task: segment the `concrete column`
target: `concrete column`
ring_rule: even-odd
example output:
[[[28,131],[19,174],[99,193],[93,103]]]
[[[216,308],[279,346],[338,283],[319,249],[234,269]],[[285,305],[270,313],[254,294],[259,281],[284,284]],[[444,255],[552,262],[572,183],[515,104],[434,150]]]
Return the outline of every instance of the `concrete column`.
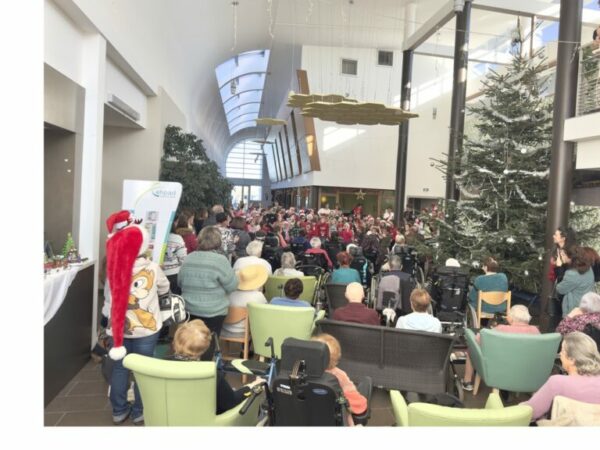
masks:
[[[471,8],[471,1],[467,0],[462,11],[456,11],[456,21],[454,63],[453,85],[451,109],[450,130],[450,139],[448,155],[448,170],[446,184],[446,201],[457,200],[459,194],[454,181],[454,172],[456,165],[460,158],[462,153],[466,96],[468,61],[468,51],[470,24]]]
[[[408,143],[409,124],[409,120],[405,120],[399,126],[399,135],[396,174],[396,184],[395,189],[396,193],[394,210],[395,214],[395,222],[398,226],[403,217],[405,201],[406,178]],[[412,67],[414,52],[413,50],[405,50],[403,54],[401,92],[401,108],[406,111],[410,110]]]
[[[549,297],[552,292],[553,283],[548,280],[547,275],[550,269],[551,250],[553,245],[552,235],[557,228],[568,224],[572,187],[572,180],[574,165],[574,143],[564,141],[564,128],[565,120],[575,116],[579,61],[579,49],[581,33],[582,13],[582,0],[561,0],[559,30],[559,39],[556,72],[554,101],[553,124],[552,155],[551,159],[548,210],[545,237],[546,251],[542,276],[541,311],[540,322],[542,329],[547,331],[551,327],[549,314],[547,313]]]
[[[98,274],[99,264],[99,234],[101,203],[102,167],[104,123],[104,107],[106,91],[106,40],[99,34],[94,34],[87,37],[84,44],[82,67],[83,86],[85,90],[82,157],[81,166],[81,193],[79,207],[80,212],[79,231],[79,248],[81,255],[96,261],[94,274],[92,334],[92,346],[96,343],[97,331]]]

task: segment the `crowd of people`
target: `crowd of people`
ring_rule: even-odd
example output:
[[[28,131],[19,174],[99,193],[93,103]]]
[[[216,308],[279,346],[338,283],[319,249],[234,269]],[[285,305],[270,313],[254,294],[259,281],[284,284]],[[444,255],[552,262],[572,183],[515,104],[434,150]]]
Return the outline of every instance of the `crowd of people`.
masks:
[[[267,303],[263,290],[269,276],[287,277],[282,294],[270,300],[272,305],[313,307],[301,298],[304,273],[298,265],[298,255],[313,255],[322,258],[323,269],[330,272],[330,282],[346,285],[345,294],[348,304],[335,310],[331,319],[380,326],[390,321],[389,308],[380,294],[372,309],[365,304],[365,289],[369,288],[361,268],[352,266],[353,259],[360,254],[371,263],[371,272],[392,275],[381,277],[379,294],[387,289],[400,292],[400,280],[410,278],[399,255],[408,246],[435,234],[434,227],[408,215],[399,229],[394,222],[394,214],[389,207],[381,217],[362,216],[362,205],[358,204],[351,212],[345,214],[338,207],[331,209],[327,206],[318,210],[274,207],[267,209],[253,207],[228,211],[218,204],[209,211],[181,211],[169,234],[164,262],[156,279],[164,277],[173,293],[180,294],[185,300],[191,321],[178,328],[174,338],[174,360],[210,359],[210,336],[231,335],[243,331],[243,323],[223,325],[230,306],[246,307],[249,302]],[[538,418],[549,412],[548,397],[557,393],[600,404],[600,356],[582,332],[588,325],[600,327],[600,297],[594,290],[599,277],[600,257],[592,248],[578,246],[573,230],[560,228],[555,233],[551,277],[555,282],[556,299],[561,303],[563,319],[556,330],[565,336],[560,357],[566,374],[558,376],[586,375],[589,379],[576,382],[553,377],[529,402]],[[403,329],[442,333],[442,323],[432,313],[432,290],[417,286],[410,294],[411,312],[397,318],[390,316],[393,326]],[[482,261],[483,274],[473,280],[467,299],[474,307],[477,303],[478,291],[509,291],[509,281],[496,257],[492,255]],[[485,305],[483,311],[490,313],[507,312],[507,325],[498,325],[497,330],[508,333],[539,334],[538,328],[529,324],[531,317],[524,305],[516,305],[506,312],[506,305]],[[112,390],[113,422],[122,423],[130,413],[143,418],[138,391],[134,410],[123,410],[125,383],[121,383]],[[244,390],[234,392],[221,376],[218,383],[219,408],[223,410],[242,399]],[[344,373],[333,366],[329,369],[338,377],[345,393],[355,399],[354,410],[364,409],[362,399],[355,397],[356,388]],[[463,388],[472,390],[473,367],[467,357]],[[341,352],[333,337],[320,337],[334,355]],[[276,262],[264,256],[267,248],[276,253]],[[460,267],[460,263],[452,258],[445,263],[449,267]],[[124,368],[119,366],[118,375],[122,380]],[[588,395],[589,389],[596,389],[596,394]],[[132,340],[139,337],[134,334],[126,337]],[[443,214],[434,209],[435,216]],[[146,355],[152,350],[144,349]]]

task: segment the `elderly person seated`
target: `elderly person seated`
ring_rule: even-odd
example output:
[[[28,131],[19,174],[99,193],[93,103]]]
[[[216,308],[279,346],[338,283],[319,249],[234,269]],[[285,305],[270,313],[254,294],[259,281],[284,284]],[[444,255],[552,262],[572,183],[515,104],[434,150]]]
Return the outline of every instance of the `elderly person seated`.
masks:
[[[349,302],[348,304],[335,310],[332,319],[334,320],[358,323],[370,325],[380,325],[380,320],[376,311],[367,307],[362,302],[364,298],[364,290],[361,284],[356,282],[352,282],[347,285],[345,293],[345,297]]]
[[[267,269],[268,274],[271,275],[272,273],[272,268],[269,262],[261,258],[264,243],[259,240],[254,240],[249,243],[246,248],[246,252],[248,256],[237,259],[233,266],[234,271],[238,271],[248,266],[257,264],[261,265]]]
[[[580,305],[571,311],[557,326],[556,331],[563,335],[576,331],[583,331],[587,324],[592,324],[595,328],[600,328],[600,295],[593,292],[587,292],[581,299]]]
[[[552,375],[544,385],[527,401],[520,403],[533,407],[532,421],[542,417],[551,410],[554,397],[558,395],[582,402],[594,404],[600,404],[600,355],[596,344],[593,339],[581,332],[571,332],[564,337],[560,354],[561,365],[568,375]]]
[[[539,329],[535,326],[529,324],[531,317],[527,307],[523,305],[513,305],[507,315],[507,319],[508,325],[503,324],[497,325],[494,329],[500,332],[523,334],[531,334],[535,335],[540,333]],[[465,373],[462,384],[465,391],[473,391],[473,380],[474,370],[470,359],[467,354],[465,366]],[[479,344],[480,341],[480,337],[478,333],[476,339]]]
[[[300,300],[299,297],[303,291],[303,284],[301,280],[297,278],[292,278],[287,280],[284,286],[284,291],[285,297],[276,297],[272,298],[270,304],[273,305],[285,306],[304,307],[312,307],[312,305],[304,300]]]
[[[183,323],[178,327],[173,339],[173,355],[166,358],[167,359],[179,361],[199,361],[203,360],[202,356],[210,349],[212,337],[211,331],[201,320],[196,319],[189,322]],[[258,377],[252,382],[236,390],[233,389],[226,380],[225,375],[221,370],[217,370],[216,395],[216,413],[221,414],[237,405],[246,399],[251,392],[252,387],[258,384],[264,383],[263,379]]]
[[[262,291],[263,287],[266,282],[269,275],[265,267],[260,264],[255,265],[250,265],[243,268],[236,273],[239,281],[237,289],[229,294],[230,307],[247,307],[247,303],[257,303],[266,304],[267,300]],[[245,319],[235,323],[223,323],[221,336],[231,336],[244,333],[245,329],[244,325]]]
[[[399,318],[396,324],[396,328],[401,329],[414,330],[441,333],[442,331],[442,326],[440,321],[428,312],[431,304],[431,298],[428,292],[424,289],[415,289],[411,292],[410,301],[413,312]]]
[[[323,255],[327,263],[329,269],[333,269],[333,264],[326,251],[321,248],[321,241],[318,237],[314,237],[310,239],[310,244],[312,248],[306,251],[305,254],[312,254],[319,255],[319,254]]]
[[[361,283],[360,275],[356,269],[350,268],[350,264],[352,260],[352,256],[348,252],[344,251],[337,254],[336,258],[340,266],[340,268],[334,270],[331,277],[331,283],[343,284],[347,284],[353,282]]]
[[[397,255],[391,255],[387,264],[388,266],[388,271],[384,272],[382,267],[382,269],[380,281],[377,290],[377,297],[376,310],[382,310],[385,306],[383,301],[384,293],[389,292],[394,292],[395,305],[396,309],[399,305],[400,295],[401,280],[410,280],[410,275],[402,271],[402,259]]]
[[[473,283],[473,286],[469,293],[469,301],[474,309],[477,310],[478,291],[486,292],[491,291],[497,291],[508,292],[508,281],[507,276],[503,273],[499,272],[499,264],[493,257],[487,257],[483,263],[482,269],[485,274],[476,277]],[[499,305],[492,305],[485,303],[482,304],[482,312],[493,314],[497,312],[504,312],[506,308],[506,301]]]
[[[274,274],[275,276],[298,277],[303,277],[304,273],[296,269],[295,270],[296,262],[293,252],[284,252],[281,257],[281,267],[275,270]]]

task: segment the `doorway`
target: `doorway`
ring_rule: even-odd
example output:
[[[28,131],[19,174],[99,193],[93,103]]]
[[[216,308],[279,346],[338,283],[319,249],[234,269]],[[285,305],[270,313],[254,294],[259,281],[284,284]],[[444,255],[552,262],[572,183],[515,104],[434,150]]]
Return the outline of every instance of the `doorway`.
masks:
[[[243,209],[247,210],[249,203],[260,203],[262,199],[262,186],[256,185],[235,185],[231,192],[231,202],[234,209],[238,209],[240,202],[243,202]]]

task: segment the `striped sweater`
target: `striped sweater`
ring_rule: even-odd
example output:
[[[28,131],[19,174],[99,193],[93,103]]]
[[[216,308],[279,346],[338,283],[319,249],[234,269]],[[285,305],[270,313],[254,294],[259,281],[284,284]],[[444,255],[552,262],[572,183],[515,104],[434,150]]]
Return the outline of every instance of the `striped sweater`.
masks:
[[[228,294],[237,288],[238,280],[226,257],[216,252],[196,251],[186,257],[178,275],[178,284],[182,290],[182,295],[186,302],[186,310],[193,315],[204,317],[213,317],[227,314],[229,305]]]

